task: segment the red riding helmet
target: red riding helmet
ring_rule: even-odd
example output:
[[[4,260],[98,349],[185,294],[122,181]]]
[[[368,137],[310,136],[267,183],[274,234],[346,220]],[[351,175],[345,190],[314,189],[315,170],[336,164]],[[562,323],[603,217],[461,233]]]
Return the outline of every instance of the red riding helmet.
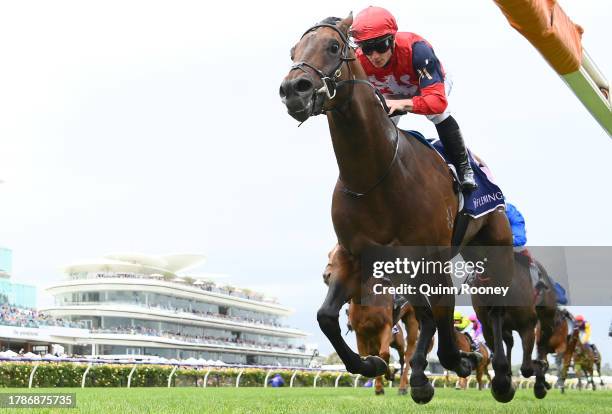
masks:
[[[584,321],[584,319],[583,315],[576,315],[575,318],[576,321],[580,322]]]
[[[370,6],[357,14],[354,19],[350,30],[350,34],[357,43],[388,35],[395,35],[398,30],[398,26],[394,17],[389,11],[383,8],[379,7]]]

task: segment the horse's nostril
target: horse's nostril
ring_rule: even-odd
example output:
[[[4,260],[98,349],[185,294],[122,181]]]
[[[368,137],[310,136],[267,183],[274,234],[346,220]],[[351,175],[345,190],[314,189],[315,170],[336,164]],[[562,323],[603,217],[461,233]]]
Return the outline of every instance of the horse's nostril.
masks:
[[[296,83],[295,88],[296,91],[301,93],[310,91],[313,87],[313,85],[311,81],[307,79],[302,78]]]
[[[281,98],[285,98],[286,97],[286,93],[283,87],[283,85],[281,85],[279,89],[279,94]]]

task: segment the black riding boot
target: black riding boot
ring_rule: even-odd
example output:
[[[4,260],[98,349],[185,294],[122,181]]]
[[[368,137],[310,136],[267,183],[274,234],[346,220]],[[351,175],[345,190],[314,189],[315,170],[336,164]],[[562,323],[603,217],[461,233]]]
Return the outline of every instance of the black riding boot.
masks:
[[[437,132],[442,143],[449,158],[457,170],[463,191],[470,192],[478,188],[474,178],[474,174],[469,162],[467,152],[460,129],[455,119],[451,115],[447,119],[436,125]]]

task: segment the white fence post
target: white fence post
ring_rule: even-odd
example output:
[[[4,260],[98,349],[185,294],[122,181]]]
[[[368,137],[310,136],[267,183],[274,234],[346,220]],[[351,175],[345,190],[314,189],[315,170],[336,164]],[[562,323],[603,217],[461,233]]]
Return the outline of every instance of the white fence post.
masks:
[[[212,369],[213,368],[209,368],[206,373],[204,377],[204,381],[203,388],[206,388],[207,386],[207,381],[210,373]]]
[[[264,388],[268,387],[267,386],[268,381],[269,377],[273,370],[271,369],[267,371],[264,382]]]
[[[81,383],[81,388],[85,388],[86,377],[91,367],[92,367],[92,363],[89,363],[85,371],[84,372]]]
[[[29,381],[28,388],[32,388],[33,379],[36,371],[39,365],[35,363],[29,377]]]
[[[317,374],[314,379],[313,384],[313,388],[316,388],[317,381],[321,373],[321,371],[318,371]]]
[[[172,378],[178,367],[178,365],[175,365],[168,378],[167,387],[170,388],[171,386],[171,382]]]
[[[354,388],[357,388],[358,382],[361,376],[361,374],[357,374],[355,378],[354,384]]]
[[[335,381],[335,388],[338,388],[339,385],[339,381],[343,374],[344,373],[340,372],[337,377]]]
[[[299,371],[295,370],[292,375],[290,381],[290,388],[292,388],[293,387],[294,379],[298,372]]]
[[[131,386],[131,380],[134,373],[136,369],[137,365],[134,365],[128,376],[127,388],[130,388]]]
[[[235,387],[238,388],[239,386],[239,382],[242,375],[244,371],[244,369],[241,369],[237,377]]]

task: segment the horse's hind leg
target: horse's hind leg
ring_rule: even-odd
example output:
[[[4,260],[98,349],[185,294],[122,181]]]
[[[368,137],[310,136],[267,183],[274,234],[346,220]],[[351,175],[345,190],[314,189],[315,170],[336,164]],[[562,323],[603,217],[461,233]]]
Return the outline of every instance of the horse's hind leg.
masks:
[[[603,386],[605,385],[601,375],[601,361],[600,359],[596,365],[598,376],[600,380],[600,386],[604,387]]]
[[[414,354],[410,360],[411,372],[410,378],[411,396],[414,401],[420,404],[428,403],[433,397],[434,393],[434,389],[425,374],[425,369],[427,366],[427,362],[426,358],[428,347],[436,329],[430,307],[422,306],[415,306],[415,312],[421,328]]]
[[[492,360],[492,365],[495,372],[495,376],[492,381],[491,388],[494,398],[500,402],[508,402],[513,399],[515,391],[512,381],[510,369],[510,365],[504,353],[503,342],[503,327],[502,329],[504,309],[498,307],[494,307],[490,310],[489,319],[491,321],[494,340],[494,354]]]

